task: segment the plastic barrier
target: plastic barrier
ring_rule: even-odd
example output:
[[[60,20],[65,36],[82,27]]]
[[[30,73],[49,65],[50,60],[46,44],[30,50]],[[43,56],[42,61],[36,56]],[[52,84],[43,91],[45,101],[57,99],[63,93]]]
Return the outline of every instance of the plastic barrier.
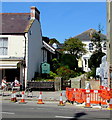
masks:
[[[73,100],[74,102],[74,97],[73,90],[75,89],[71,88],[66,88],[66,94],[67,100],[72,102]]]
[[[73,88],[66,88],[66,96],[68,100],[69,101],[73,101],[77,103],[83,103],[83,102],[87,103],[88,98],[89,100],[91,105],[92,104],[98,104],[104,106],[102,105],[106,105],[109,103],[106,101],[109,101],[111,97],[109,96],[111,96],[110,93],[110,89],[108,87],[100,86],[100,90],[95,90],[87,89]]]
[[[85,94],[82,92],[82,89],[74,89],[74,93],[73,91],[74,95],[74,96],[73,100],[78,103],[83,103],[84,101]]]

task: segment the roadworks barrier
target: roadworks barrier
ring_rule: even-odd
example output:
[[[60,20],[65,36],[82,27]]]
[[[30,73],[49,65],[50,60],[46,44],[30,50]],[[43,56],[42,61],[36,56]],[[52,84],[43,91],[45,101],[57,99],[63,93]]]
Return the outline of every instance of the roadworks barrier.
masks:
[[[91,108],[93,105],[95,109],[95,106],[98,106],[100,108],[107,108],[112,109],[112,89],[107,88],[109,87],[100,86],[100,89],[98,90],[92,89],[88,89],[72,88],[66,88],[66,95],[67,101],[72,102],[79,104],[84,104],[85,102],[85,106],[83,107],[87,108]]]

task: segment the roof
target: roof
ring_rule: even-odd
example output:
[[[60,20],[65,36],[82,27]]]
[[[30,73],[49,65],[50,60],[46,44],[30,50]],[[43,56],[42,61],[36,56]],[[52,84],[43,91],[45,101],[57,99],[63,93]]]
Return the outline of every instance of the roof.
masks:
[[[43,47],[45,48],[52,53],[53,53],[54,55],[56,50],[51,46],[44,41],[43,42]]]
[[[0,18],[2,18],[2,24],[0,24],[0,28],[3,28],[1,29],[0,29],[0,33],[5,34],[10,34],[8,33],[13,34],[18,34],[26,32],[25,31],[28,27],[27,26],[31,23],[30,18],[30,13],[0,13]]]
[[[73,38],[77,38],[81,40],[82,41],[91,41],[91,37],[90,36],[91,32],[96,33],[94,32],[99,32],[94,29],[90,29],[80,34],[73,37]],[[106,39],[106,35],[102,34],[101,33],[101,38],[104,39]]]

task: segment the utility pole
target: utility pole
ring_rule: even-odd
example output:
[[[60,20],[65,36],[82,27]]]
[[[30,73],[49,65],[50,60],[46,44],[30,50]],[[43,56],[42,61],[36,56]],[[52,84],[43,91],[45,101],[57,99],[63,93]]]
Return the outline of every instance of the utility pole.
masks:
[[[108,39],[107,44],[107,59],[109,66],[109,85],[112,90],[112,0],[107,0],[107,41]]]

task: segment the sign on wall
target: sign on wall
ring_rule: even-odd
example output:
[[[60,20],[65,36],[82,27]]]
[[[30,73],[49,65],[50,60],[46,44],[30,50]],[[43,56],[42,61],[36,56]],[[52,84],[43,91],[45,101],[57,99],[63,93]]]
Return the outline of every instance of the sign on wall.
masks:
[[[42,63],[41,69],[42,67],[42,73],[46,73],[49,74],[50,72],[50,64],[46,63]]]

